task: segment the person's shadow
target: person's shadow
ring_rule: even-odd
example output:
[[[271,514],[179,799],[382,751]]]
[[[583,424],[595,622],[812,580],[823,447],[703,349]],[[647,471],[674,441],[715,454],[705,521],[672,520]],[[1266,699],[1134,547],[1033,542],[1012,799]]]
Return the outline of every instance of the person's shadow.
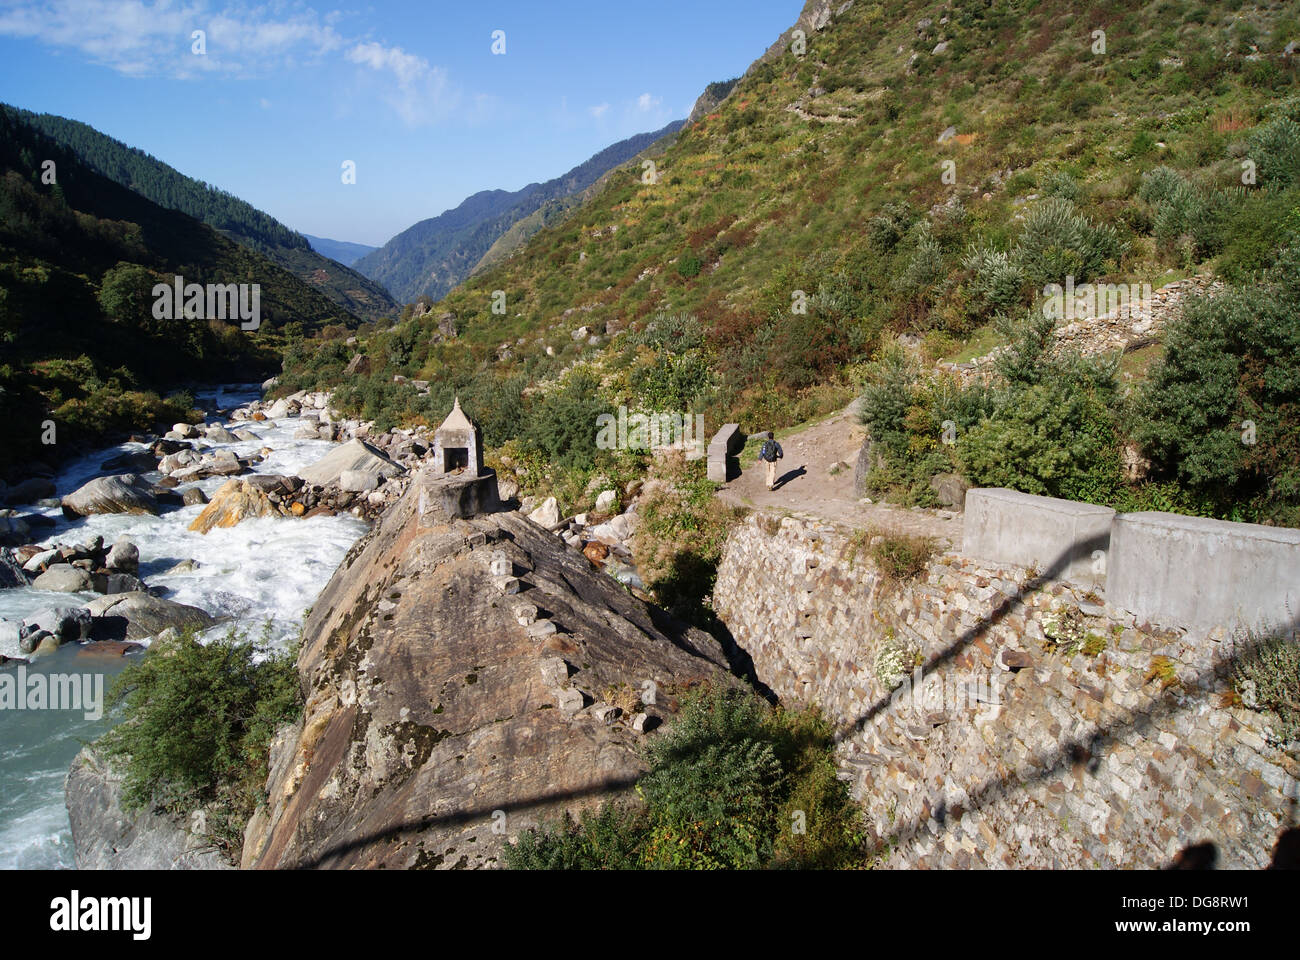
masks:
[[[804,465],[787,472],[779,477],[773,485],[773,491],[780,489],[787,483],[798,477],[806,474],[806,469]]]

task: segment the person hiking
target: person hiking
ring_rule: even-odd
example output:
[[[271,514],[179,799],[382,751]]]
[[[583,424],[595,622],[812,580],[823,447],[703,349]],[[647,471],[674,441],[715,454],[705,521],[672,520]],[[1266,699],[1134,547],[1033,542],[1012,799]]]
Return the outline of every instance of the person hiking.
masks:
[[[783,451],[780,444],[774,439],[767,439],[763,444],[759,453],[759,460],[766,462],[766,484],[769,491],[773,490],[776,476],[776,462],[783,458]]]

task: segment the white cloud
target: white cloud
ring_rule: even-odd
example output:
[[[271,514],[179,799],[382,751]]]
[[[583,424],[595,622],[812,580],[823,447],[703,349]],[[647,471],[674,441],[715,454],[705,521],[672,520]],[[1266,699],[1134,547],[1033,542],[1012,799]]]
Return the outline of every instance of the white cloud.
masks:
[[[416,126],[436,120],[450,112],[459,103],[459,94],[451,88],[446,70],[437,66],[432,66],[424,58],[406,52],[399,47],[390,47],[374,41],[365,41],[354,45],[346,53],[347,60],[381,74],[391,74],[391,79],[384,82],[378,93],[409,126]]]
[[[446,115],[459,100],[450,85],[446,71],[415,54],[366,38],[349,38],[334,28],[342,16],[335,10],[323,16],[299,0],[275,0],[255,7],[242,0],[49,0],[0,0],[0,34],[78,51],[90,61],[130,76],[161,76],[184,79],[213,72],[232,76],[255,76],[341,54],[344,61],[377,72],[391,74],[392,82],[379,93],[408,124],[418,124]],[[205,55],[194,54],[192,32],[204,30]]]
[[[643,112],[648,112],[657,107],[662,103],[661,98],[654,97],[649,93],[644,93],[637,98],[637,108]]]
[[[132,76],[169,76],[183,78],[214,71],[243,76],[261,73],[270,67],[316,59],[342,47],[346,41],[311,9],[298,4],[280,4],[270,8],[231,4],[215,10],[204,0],[45,0],[13,0],[0,13],[0,35],[33,39],[51,46],[76,49],[93,62]],[[193,32],[204,30],[204,56],[193,51]]]
[[[379,43],[371,41],[357,44],[347,52],[346,56],[349,61],[367,66],[376,71],[391,70],[400,84],[409,85],[428,75],[430,71],[429,63],[422,58],[405,52],[399,47],[386,47]]]
[[[602,118],[608,111],[610,107],[609,102],[603,102],[600,104],[589,108],[589,111],[592,116],[598,119]]]

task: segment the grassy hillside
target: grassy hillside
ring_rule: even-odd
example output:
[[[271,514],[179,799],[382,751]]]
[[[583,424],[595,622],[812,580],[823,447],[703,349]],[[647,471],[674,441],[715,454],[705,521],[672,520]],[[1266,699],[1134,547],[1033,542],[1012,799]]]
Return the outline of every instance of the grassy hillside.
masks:
[[[469,275],[509,254],[558,212],[581,201],[585,191],[610,169],[630,159],[655,142],[681,128],[680,120],[654,132],[635,135],[608,147],[561,176],[542,183],[532,183],[517,191],[489,190],[472,195],[455,208],[433,218],[423,220],[394,237],[380,249],[358,260],[355,268],[384,285],[403,301],[414,301],[419,297],[440,298]]]
[[[1294,362],[1286,357],[1297,323],[1288,250],[1299,241],[1296,58],[1284,50],[1300,33],[1294,6],[1161,0],[1139,5],[990,0],[948,8],[922,2],[857,3],[840,13],[811,1],[799,19],[808,47],[800,56],[787,33],[715,109],[681,132],[648,180],[638,164],[617,170],[589,202],[539,232],[514,256],[464,283],[428,314],[365,342],[373,373],[344,390],[357,409],[393,420],[440,418],[456,390],[493,445],[538,462],[610,470],[594,446],[593,413],[615,407],[702,411],[708,432],[733,419],[751,430],[780,427],[821,415],[866,389],[881,450],[880,489],[909,502],[933,503],[928,477],[948,471],[1034,490],[1274,522],[1297,522],[1299,483],[1277,472],[1296,445]],[[1217,272],[1242,302],[1188,306],[1190,319],[1166,332],[1168,356],[1145,369],[1168,403],[1138,384],[1117,384],[1114,369],[1057,355],[1034,318],[1044,284],[1065,281],[1163,281],[1194,271]],[[994,389],[964,390],[925,367],[926,360],[1007,341],[1019,346]],[[341,383],[342,347],[294,367],[294,382]],[[1187,327],[1209,323],[1212,315],[1225,363],[1211,377]],[[1136,442],[1153,461],[1149,478],[1124,479],[1120,450]],[[560,466],[542,466],[525,485],[582,491]],[[428,400],[391,383],[393,373],[436,381]],[[1013,411],[1061,411],[1051,428],[1014,420]],[[436,317],[456,313],[459,339],[436,335]],[[1249,446],[1239,440],[1244,420],[1269,424]],[[1066,385],[1055,392],[1042,382],[1044,371],[1061,372]],[[957,443],[942,443],[940,423],[957,423]],[[893,347],[903,333],[913,349],[900,359]],[[1218,452],[1197,448],[1197,436],[1214,436]]]
[[[187,417],[192,403],[182,393],[166,399],[161,395],[182,385],[265,376],[275,371],[278,348],[287,330],[316,330],[343,317],[339,307],[275,264],[186,215],[159,206],[87,168],[76,156],[11,113],[0,112],[0,393],[0,417],[8,427],[0,455],[0,472],[20,478],[28,460],[57,461],[88,445],[104,444],[120,432],[145,429]],[[253,335],[239,329],[238,322],[154,319],[152,287],[177,275],[196,283],[258,283],[261,287],[261,328]],[[44,162],[54,161],[55,183],[43,183]],[[54,422],[54,444],[47,443],[46,420]]]
[[[257,251],[358,318],[373,320],[396,312],[396,305],[382,286],[313,249],[306,238],[237,197],[181,173],[139,149],[128,146],[80,122],[48,114],[40,114],[0,105],[75,153],[90,169],[166,208],[182,212],[205,223],[241,245]]]

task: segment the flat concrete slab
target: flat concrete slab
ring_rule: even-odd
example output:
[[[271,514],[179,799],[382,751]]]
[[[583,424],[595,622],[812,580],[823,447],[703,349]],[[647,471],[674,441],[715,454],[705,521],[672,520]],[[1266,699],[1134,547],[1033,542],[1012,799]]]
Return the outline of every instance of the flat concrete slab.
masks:
[[[1300,530],[1154,512],[1120,514],[1113,523],[1106,598],[1109,603],[1129,611],[1142,620],[1199,631],[1223,627],[1229,631],[1282,629],[1293,630],[1300,616]]]
[[[1101,587],[1106,583],[1106,552],[1109,548],[1110,530],[1115,511],[1107,507],[1028,494],[1003,488],[974,488],[966,493],[962,553],[971,558],[1032,568],[1041,576]]]

